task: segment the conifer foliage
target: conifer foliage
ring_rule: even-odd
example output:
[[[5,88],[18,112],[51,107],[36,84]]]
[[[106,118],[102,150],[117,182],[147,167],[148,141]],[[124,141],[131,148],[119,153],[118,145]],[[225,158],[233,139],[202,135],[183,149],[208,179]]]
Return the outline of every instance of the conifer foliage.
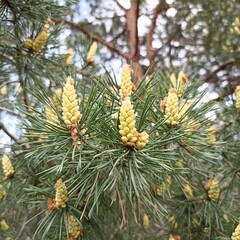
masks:
[[[238,85],[234,94],[223,99],[222,104],[212,101],[205,101],[206,93],[201,89],[202,82],[192,73],[187,73],[177,69],[170,72],[157,66],[148,70],[140,77],[136,72],[136,62],[130,60],[123,64],[121,69],[110,70],[104,67],[104,60],[98,52],[102,42],[93,34],[93,41],[82,37],[82,45],[76,48],[71,40],[65,44],[65,53],[58,52],[62,45],[61,38],[65,32],[64,21],[58,20],[69,14],[71,4],[67,1],[65,6],[59,5],[54,1],[12,1],[1,1],[1,17],[4,23],[0,25],[1,32],[0,59],[1,108],[6,109],[8,122],[12,119],[18,120],[19,138],[14,138],[2,124],[1,128],[14,142],[10,145],[3,145],[1,152],[0,185],[0,239],[66,239],[70,240],[85,239],[164,239],[168,240],[215,239],[240,239],[239,222],[238,183],[240,175],[239,168],[239,111],[240,93]],[[118,82],[115,77],[120,72]],[[7,90],[8,80],[11,87]]]

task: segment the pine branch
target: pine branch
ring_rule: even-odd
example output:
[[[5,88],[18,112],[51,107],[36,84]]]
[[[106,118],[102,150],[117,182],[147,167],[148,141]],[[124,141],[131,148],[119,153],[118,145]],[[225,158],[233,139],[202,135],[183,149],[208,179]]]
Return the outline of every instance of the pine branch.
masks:
[[[19,114],[18,114],[11,110],[3,107],[0,107],[0,111],[5,111],[10,114],[14,116],[18,116],[19,118]]]
[[[138,33],[138,24],[139,12],[140,0],[132,0],[131,3],[131,8],[127,11],[126,18],[126,26],[128,33],[128,43],[130,58],[130,60],[133,60],[132,66],[133,72],[133,74],[136,78],[136,82],[139,83],[144,73],[143,74],[143,69],[140,63],[139,64],[140,56],[139,40]]]
[[[95,75],[86,70],[81,69],[77,69],[77,73],[82,75],[83,76],[90,77],[88,76],[93,76]]]
[[[0,86],[0,88],[5,87],[3,86],[9,85],[15,83],[19,83],[19,81],[4,81]]]
[[[74,23],[74,22],[63,19],[54,19],[55,24],[58,24],[63,23],[69,26],[73,29],[77,30],[83,33],[88,37],[91,39],[100,43],[107,47],[108,49],[116,53],[124,58],[128,61],[129,61],[129,55],[118,49],[117,49],[115,45],[108,42],[96,34],[91,32],[80,24]]]
[[[119,200],[120,205],[122,213],[122,216],[124,224],[126,224],[126,219],[124,210],[122,201],[119,189],[118,190],[118,186],[116,186],[116,189]]]
[[[93,184],[87,199],[86,202],[86,203],[82,212],[80,219],[81,222],[82,220],[82,219],[85,213],[86,209],[87,206],[90,199],[92,195],[92,193],[96,183],[99,176],[99,171],[96,176]]]
[[[116,40],[126,32],[126,28],[124,27],[122,31],[112,38],[113,39],[109,41],[111,42],[114,42]]]
[[[140,55],[139,52],[139,43],[138,32],[138,28],[137,24],[139,16],[139,9],[140,1],[138,0],[132,0],[131,3],[131,7],[127,12],[126,16],[127,30],[129,34],[128,43],[130,55],[130,59],[135,61],[138,62],[139,60]]]
[[[153,35],[156,27],[156,23],[158,15],[164,10],[165,10],[165,0],[159,0],[159,2],[155,9],[154,9],[152,21],[149,32],[147,36],[146,44],[147,50],[147,56],[150,63],[150,65],[153,61],[156,55],[157,51],[152,48]]]
[[[214,71],[206,76],[203,80],[205,82],[216,82],[213,79],[213,78],[219,71],[223,70],[230,65],[231,65],[236,62],[235,61],[235,60],[231,58],[231,59],[228,60],[223,63]]]
[[[0,129],[4,131],[6,135],[7,134],[11,139],[12,140],[16,143],[18,143],[17,139],[11,134],[3,124],[4,123],[0,123]]]
[[[127,9],[122,6],[118,1],[119,0],[115,0],[115,2],[122,11],[127,12]]]
[[[25,104],[26,110],[29,111],[29,105],[30,107],[28,95],[27,91],[25,87],[25,84],[21,75],[22,75],[21,70],[22,69],[18,69],[18,73],[19,79],[20,84],[23,90],[23,100]]]

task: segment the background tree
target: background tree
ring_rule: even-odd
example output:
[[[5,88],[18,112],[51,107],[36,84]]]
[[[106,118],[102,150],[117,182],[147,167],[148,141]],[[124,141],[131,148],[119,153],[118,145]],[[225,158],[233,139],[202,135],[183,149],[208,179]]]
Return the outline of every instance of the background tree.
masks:
[[[221,2],[211,1],[146,1],[132,0],[128,5],[115,1],[6,1],[1,1],[0,85],[1,89],[0,101],[2,140],[2,163],[0,193],[1,234],[12,239],[117,239],[158,239],[230,239],[238,222],[239,212],[237,197],[239,189],[237,185],[239,172],[238,160],[239,130],[239,94],[234,92],[238,81],[238,45],[240,28],[239,5],[236,1]],[[205,104],[206,95],[201,90],[213,86],[213,91],[219,93],[214,101]],[[131,69],[125,64],[122,69],[123,63],[131,64]],[[181,70],[188,72],[189,78]]]

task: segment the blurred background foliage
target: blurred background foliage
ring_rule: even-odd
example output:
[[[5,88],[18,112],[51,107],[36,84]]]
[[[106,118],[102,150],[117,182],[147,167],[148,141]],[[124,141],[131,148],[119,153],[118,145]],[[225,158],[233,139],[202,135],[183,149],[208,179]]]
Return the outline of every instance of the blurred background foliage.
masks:
[[[6,194],[0,195],[0,239],[71,239],[68,220],[71,214],[77,218],[76,226],[83,229],[81,239],[230,239],[238,223],[239,213],[239,112],[236,107],[236,86],[240,84],[239,76],[240,2],[236,0],[223,1],[145,0],[117,1],[88,0],[72,1],[0,0],[0,148],[1,158],[6,152],[14,165],[15,174],[9,178],[4,178],[4,170],[0,170],[0,183]],[[135,88],[131,98],[136,113],[136,129],[150,133],[149,143],[142,149],[129,149],[122,146],[118,126],[118,115],[121,104],[119,93],[122,64],[127,62],[132,68],[132,78]],[[74,78],[82,118],[77,127],[79,142],[73,146],[71,133],[61,118],[62,109],[54,103],[55,93],[64,86],[67,75]],[[178,126],[169,129],[159,106],[173,84],[170,79],[172,72],[177,76],[181,69],[187,74],[189,81],[179,101],[179,105],[192,102]],[[48,199],[54,199],[56,190],[54,185],[60,177],[66,185],[69,193],[67,207],[59,210],[49,211]],[[213,201],[209,196],[211,181],[216,179],[220,188],[220,197]],[[43,33],[49,34],[38,52],[31,44]],[[87,61],[90,46],[95,41],[98,46],[93,62]],[[46,107],[55,113],[59,124],[54,123],[46,112]]]

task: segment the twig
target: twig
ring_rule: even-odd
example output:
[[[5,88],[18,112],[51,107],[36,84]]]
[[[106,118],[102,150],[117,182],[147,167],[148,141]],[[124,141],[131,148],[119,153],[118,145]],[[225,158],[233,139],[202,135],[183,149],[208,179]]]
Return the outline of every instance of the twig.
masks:
[[[137,84],[140,82],[143,75],[143,69],[141,64],[139,63],[140,57],[139,39],[138,32],[138,24],[139,12],[140,0],[131,0],[131,6],[126,15],[126,28],[128,32],[128,43],[130,59],[128,60],[132,60],[132,66],[133,74],[136,78],[135,83]]]
[[[20,84],[23,90],[23,98],[25,105],[27,111],[29,111],[29,105],[30,107],[28,95],[25,87],[24,81],[22,77],[22,73],[19,67],[18,72],[18,73]]]
[[[18,143],[17,139],[9,132],[3,124],[4,123],[0,123],[0,129],[4,131],[11,139],[12,140],[16,143]]]
[[[19,116],[20,115],[11,110],[3,107],[0,107],[0,111],[5,111],[10,114],[15,116]]]
[[[153,35],[156,27],[156,23],[158,15],[164,10],[165,10],[165,0],[159,0],[159,2],[155,9],[154,9],[152,21],[149,32],[147,36],[146,42],[147,52],[147,56],[150,63],[151,64],[155,57],[157,52],[156,50],[152,48]]]
[[[110,40],[110,42],[114,42],[116,40],[122,35],[126,32],[126,28],[124,27],[123,26],[123,30],[115,36],[111,39],[113,40]]]
[[[115,45],[108,42],[96,34],[91,32],[80,24],[74,23],[74,22],[63,19],[56,19],[54,20],[55,24],[63,23],[69,25],[70,27],[83,33],[88,37],[95,41],[99,42],[104,45],[109,49],[114,52],[126,59],[129,60],[129,55],[116,48],[116,46]]]
[[[131,3],[131,7],[127,12],[126,17],[127,29],[129,37],[128,40],[128,44],[130,55],[130,59],[137,62],[139,61],[140,54],[139,53],[139,47],[138,28],[138,24],[137,24],[139,16],[139,10],[140,0],[132,0]]]
[[[3,86],[8,85],[14,83],[19,83],[19,81],[5,81],[7,82],[3,82],[0,86],[0,88],[5,87]]]
[[[30,107],[28,96],[26,89],[24,85],[25,85],[22,75],[23,73],[22,68],[18,59],[18,56],[20,59],[20,57],[22,53],[21,54],[21,49],[19,48],[17,48],[17,56],[16,60],[18,76],[20,84],[23,90],[23,98],[25,105],[27,111],[29,111],[29,105]],[[14,25],[18,24],[17,23],[17,18],[15,13],[13,12]],[[15,28],[14,31],[16,36],[18,36],[17,30],[16,29],[18,28]],[[28,65],[26,64],[25,63],[24,70],[26,70]],[[11,8],[10,5],[9,7]],[[10,3],[11,5],[11,2]]]
[[[126,220],[125,213],[123,207],[122,201],[118,187],[119,186],[116,186],[116,190],[118,195],[119,200],[122,213],[122,216],[124,224],[126,224]]]
[[[236,62],[235,61],[234,59],[230,59],[228,60],[223,63],[214,71],[206,76],[203,80],[205,82],[211,82],[211,79],[220,71],[224,69],[229,65],[231,65]]]
[[[90,77],[88,76],[93,76],[93,74],[85,70],[79,69],[77,69],[77,73],[82,75],[83,76]]]
[[[125,12],[128,10],[122,6],[118,1],[119,0],[115,0],[115,2],[119,7],[119,8]]]
[[[86,201],[86,203],[84,207],[83,211],[80,218],[80,221],[82,221],[82,219],[86,210],[86,208],[87,206],[91,196],[96,183],[99,176],[99,171],[96,176],[92,187],[90,192]]]

